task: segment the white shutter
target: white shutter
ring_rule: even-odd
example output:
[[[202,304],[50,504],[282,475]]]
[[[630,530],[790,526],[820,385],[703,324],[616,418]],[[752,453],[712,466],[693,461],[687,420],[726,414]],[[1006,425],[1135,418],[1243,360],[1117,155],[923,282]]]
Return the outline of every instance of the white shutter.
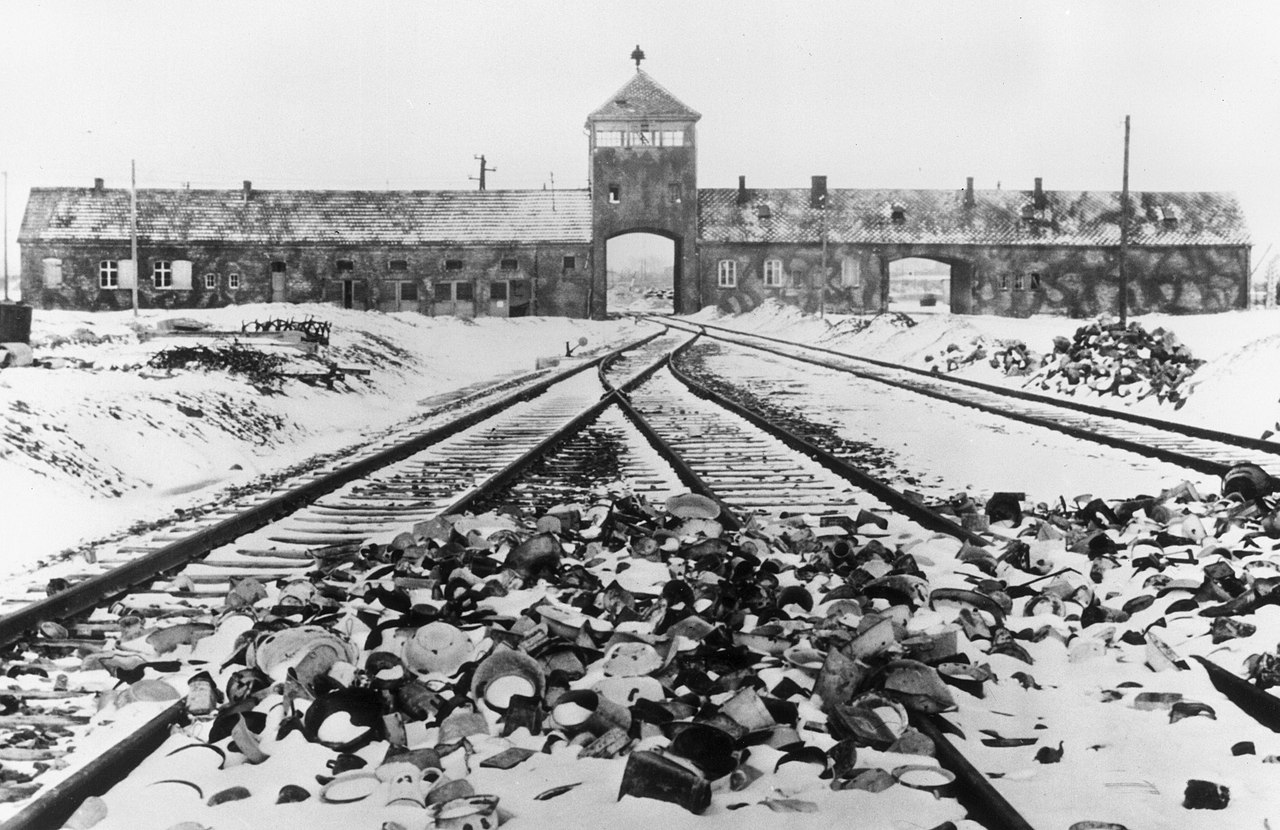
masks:
[[[135,287],[137,282],[137,269],[135,260],[118,260],[118,287],[124,289],[126,288],[131,289]]]
[[[62,260],[57,258],[45,258],[43,261],[43,279],[45,287],[54,287],[61,286],[63,282],[62,275]]]
[[[192,262],[184,260],[176,260],[172,262],[172,288],[177,289],[192,290]]]

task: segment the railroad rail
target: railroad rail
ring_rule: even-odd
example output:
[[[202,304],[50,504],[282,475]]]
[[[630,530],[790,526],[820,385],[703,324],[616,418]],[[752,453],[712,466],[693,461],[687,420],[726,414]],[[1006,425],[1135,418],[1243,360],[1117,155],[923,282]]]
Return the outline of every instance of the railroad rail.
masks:
[[[173,575],[158,581],[155,574],[99,581],[97,602],[139,585],[120,607],[127,613],[146,613],[154,607],[199,612],[216,608],[234,576],[287,577],[307,572],[320,552],[361,548],[371,537],[395,535],[409,525],[441,514],[518,502],[529,516],[615,475],[633,481],[637,491],[659,497],[676,489],[691,489],[715,499],[722,507],[722,524],[729,529],[743,527],[756,514],[823,514],[864,520],[853,531],[866,538],[948,539],[937,550],[936,577],[970,587],[976,572],[945,559],[963,545],[977,549],[1004,541],[968,531],[824,450],[701,386],[670,365],[670,355],[693,341],[670,330],[595,362],[598,381],[571,372],[533,393],[526,391],[490,411],[488,420],[473,420],[404,453],[389,452],[345,480],[303,484],[323,493],[285,517],[277,495],[251,508],[271,515],[267,521],[225,540],[202,536],[202,561],[162,568]],[[989,828],[1029,829],[1039,807],[1032,801],[1020,812],[1001,790],[999,776],[1015,771],[1022,758],[993,758],[975,744],[972,734],[994,716],[967,698],[959,716],[913,716],[913,723],[937,746],[937,760],[961,782],[954,795],[972,817]],[[1,827],[5,829],[57,827],[87,795],[102,791],[162,741],[183,710],[181,701],[160,711],[125,740],[47,790]],[[13,625],[15,642],[41,622],[63,619],[73,637],[110,636],[112,622],[67,621],[94,605],[86,598],[73,610],[51,604]],[[1007,655],[991,653],[991,662],[1008,675]],[[1062,734],[1068,728],[1048,713],[1042,717]],[[1053,645],[1027,642],[1027,647],[1040,654]]]
[[[648,314],[646,318],[691,331],[702,331],[707,338],[834,370],[904,390],[1135,453],[1219,477],[1236,465],[1250,463],[1263,467],[1280,468],[1280,444],[1123,411],[1115,411],[1077,402],[957,377],[760,334],[748,333],[712,324]]]

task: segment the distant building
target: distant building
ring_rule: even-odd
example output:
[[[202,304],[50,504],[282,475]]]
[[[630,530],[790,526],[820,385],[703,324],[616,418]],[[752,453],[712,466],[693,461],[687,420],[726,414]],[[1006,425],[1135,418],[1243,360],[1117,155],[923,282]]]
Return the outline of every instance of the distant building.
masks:
[[[808,188],[766,189],[698,187],[696,125],[701,117],[653,80],[637,63],[636,72],[616,94],[587,117],[591,178],[588,189],[554,191],[261,191],[246,182],[241,190],[142,189],[138,193],[139,268],[130,260],[130,193],[95,182],[92,188],[33,188],[21,228],[23,297],[36,306],[91,309],[128,308],[135,281],[143,307],[190,308],[249,302],[328,301],[348,307],[469,316],[534,314],[598,318],[607,314],[607,240],[634,231],[657,234],[673,240],[672,284],[676,311],[691,312],[708,305],[741,312],[771,297],[811,310],[862,311],[888,307],[890,262],[915,256],[948,264],[952,312],[1012,315],[1043,313],[1089,316],[1118,308],[1120,193],[1043,190],[979,190],[908,190],[828,189],[825,176],[814,176]],[[1135,192],[1130,197],[1127,270],[1130,311],[1198,312],[1245,308],[1249,301],[1250,240],[1239,204],[1231,193]]]

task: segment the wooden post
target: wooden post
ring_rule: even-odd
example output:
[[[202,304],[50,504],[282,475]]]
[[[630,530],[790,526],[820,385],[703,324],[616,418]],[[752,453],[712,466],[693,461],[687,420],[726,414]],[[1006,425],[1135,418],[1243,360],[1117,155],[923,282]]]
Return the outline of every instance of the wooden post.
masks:
[[[1120,230],[1119,275],[1119,321],[1122,328],[1127,324],[1127,290],[1128,286],[1126,265],[1128,238],[1129,167],[1130,125],[1130,117],[1126,115],[1125,122],[1122,192],[1121,197]]]
[[[138,316],[138,284],[141,277],[141,269],[138,262],[137,217],[136,174],[136,160],[131,160],[131,187],[130,191],[131,201],[131,257],[133,265],[134,276],[132,290],[132,307],[134,316]]]

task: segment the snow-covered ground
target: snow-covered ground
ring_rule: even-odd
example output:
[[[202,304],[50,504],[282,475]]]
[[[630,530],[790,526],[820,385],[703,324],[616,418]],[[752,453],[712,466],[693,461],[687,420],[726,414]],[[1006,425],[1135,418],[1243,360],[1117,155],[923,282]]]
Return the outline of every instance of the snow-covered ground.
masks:
[[[281,316],[281,306],[259,305],[176,313],[159,310],[107,313],[36,311],[31,342],[37,361],[61,363],[61,368],[24,367],[0,369],[0,502],[5,508],[3,569],[10,570],[86,541],[214,499],[219,491],[364,441],[452,395],[535,370],[535,357],[563,354],[565,344],[586,336],[589,350],[635,337],[642,327],[630,321],[599,322],[544,318],[464,320],[350,311],[323,305],[289,306],[287,316],[332,322],[334,339],[322,356],[341,365],[369,368],[368,376],[352,376],[332,390],[289,380],[278,394],[264,394],[242,378],[219,372],[155,370],[145,364],[160,348],[197,342],[154,334],[164,320],[181,316],[222,330],[238,330],[244,322]],[[1135,411],[1258,437],[1280,420],[1280,310],[1194,316],[1134,318],[1148,328],[1170,328],[1205,365],[1196,373],[1188,401],[1179,410],[1151,399],[1130,406]],[[923,367],[952,342],[965,349],[976,340],[1022,339],[1034,351],[1049,351],[1054,336],[1069,336],[1084,322],[1055,317],[1009,318],[920,314],[910,329],[881,318],[862,329],[860,318],[829,315],[823,320],[773,303],[746,314],[728,318],[708,309],[693,318]],[[982,361],[959,370],[963,376],[1017,386],[1026,379],[1005,376]],[[1091,489],[1089,482],[1063,482],[1059,471],[1048,484],[1068,498]],[[1122,399],[1096,396],[1089,401],[1102,406],[1126,405]],[[293,358],[299,369],[325,367]]]
[[[1138,402],[1110,396],[1075,396],[1075,400],[1106,408],[1123,408],[1134,413],[1231,432],[1256,438],[1268,431],[1280,433],[1280,371],[1280,308],[1199,315],[1142,315],[1129,318],[1151,332],[1159,327],[1174,333],[1196,359],[1207,362],[1195,372],[1186,404],[1177,409],[1152,398]],[[910,314],[917,325],[909,327],[893,324],[890,319],[828,314],[824,320],[781,304],[767,303],[750,313],[728,317],[706,308],[692,319],[927,369],[931,366],[925,357],[936,357],[952,343],[966,351],[978,341],[993,346],[997,341],[1020,340],[1037,353],[1052,353],[1054,336],[1071,337],[1076,329],[1091,322],[1054,316],[1022,318],[928,314]],[[1015,387],[1023,387],[1026,377],[1007,377],[983,360],[956,371],[957,376]]]
[[[597,322],[559,318],[481,319],[430,318],[411,313],[369,313],[319,305],[250,305],[204,310],[93,313],[36,310],[30,343],[39,366],[0,369],[0,501],[5,519],[0,572],[11,571],[88,540],[216,499],[217,492],[285,469],[311,457],[368,441],[392,426],[464,392],[535,371],[537,357],[564,355],[566,342],[589,341],[576,355],[641,336],[639,327],[632,321]],[[159,370],[146,365],[153,354],[170,347],[214,343],[214,339],[164,336],[163,321],[180,318],[208,324],[214,330],[239,332],[243,323],[280,318],[324,320],[332,324],[331,344],[318,355],[341,366],[368,368],[369,375],[351,375],[332,389],[287,379],[277,393],[265,393],[243,377],[219,371]],[[288,371],[325,371],[326,364],[305,358],[296,348],[275,346],[270,350],[291,356]]]

